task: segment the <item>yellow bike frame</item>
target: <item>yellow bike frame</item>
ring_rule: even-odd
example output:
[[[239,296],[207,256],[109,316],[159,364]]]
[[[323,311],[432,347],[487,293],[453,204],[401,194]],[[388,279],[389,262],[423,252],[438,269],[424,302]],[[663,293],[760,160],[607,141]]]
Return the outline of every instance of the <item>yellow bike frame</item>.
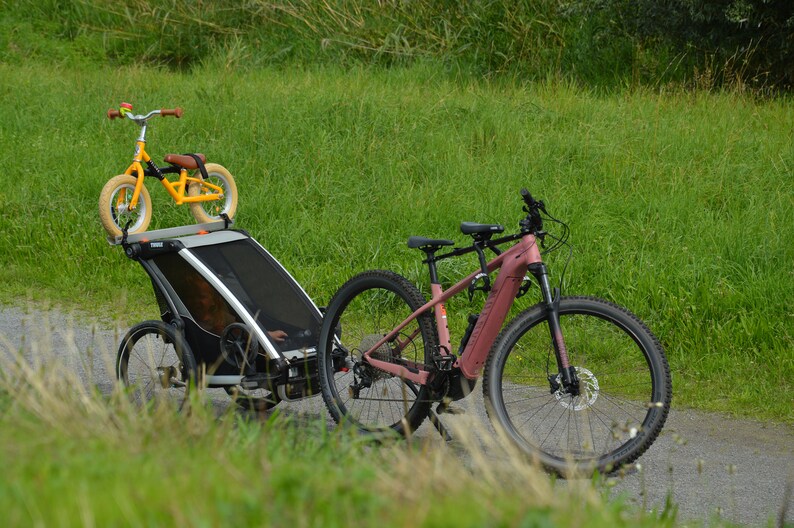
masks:
[[[220,200],[223,196],[223,189],[199,178],[188,176],[188,169],[181,168],[179,181],[172,182],[164,177],[160,182],[179,206],[184,203],[191,203]],[[135,154],[132,164],[125,170],[124,174],[136,176],[137,180],[132,198],[129,203],[129,209],[133,210],[137,207],[137,203],[144,184],[145,173],[141,162],[148,163],[152,160],[145,150],[145,141],[137,140],[135,150]],[[191,196],[186,195],[188,184],[198,182],[203,190],[208,190],[212,192]],[[118,207],[124,204],[125,193],[119,193],[118,200]]]

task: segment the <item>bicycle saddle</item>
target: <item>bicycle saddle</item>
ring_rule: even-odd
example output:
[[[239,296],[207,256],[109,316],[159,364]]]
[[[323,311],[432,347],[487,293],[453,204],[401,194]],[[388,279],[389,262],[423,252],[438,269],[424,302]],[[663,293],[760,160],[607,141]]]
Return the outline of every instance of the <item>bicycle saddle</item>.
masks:
[[[179,166],[189,170],[194,170],[198,168],[198,164],[197,164],[195,159],[187,155],[167,154],[164,158],[165,162]],[[200,158],[202,163],[206,163],[206,157],[202,154],[195,154]]]
[[[407,243],[409,248],[419,248],[424,250],[426,248],[436,250],[443,246],[449,246],[454,245],[454,241],[443,239],[433,239],[415,236],[410,236]]]
[[[460,225],[461,233],[469,235],[487,233],[503,233],[505,227],[499,224],[482,224],[471,222],[462,222]]]

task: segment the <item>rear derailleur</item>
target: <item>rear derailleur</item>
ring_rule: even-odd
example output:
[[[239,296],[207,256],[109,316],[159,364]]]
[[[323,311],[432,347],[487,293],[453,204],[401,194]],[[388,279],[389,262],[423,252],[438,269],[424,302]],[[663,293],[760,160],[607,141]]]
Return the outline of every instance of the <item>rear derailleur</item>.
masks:
[[[356,363],[353,368],[354,381],[348,388],[350,396],[354,399],[359,399],[361,390],[369,388],[372,386],[373,380],[364,370],[360,364]]]

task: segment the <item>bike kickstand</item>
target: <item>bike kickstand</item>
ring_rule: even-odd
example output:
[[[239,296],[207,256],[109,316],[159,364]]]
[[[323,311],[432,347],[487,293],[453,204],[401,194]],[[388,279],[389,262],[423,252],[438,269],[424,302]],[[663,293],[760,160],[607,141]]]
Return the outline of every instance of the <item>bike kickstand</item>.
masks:
[[[429,418],[431,422],[445,441],[450,442],[452,438],[447,429],[443,424],[440,419],[438,415],[432,408],[429,412]]]

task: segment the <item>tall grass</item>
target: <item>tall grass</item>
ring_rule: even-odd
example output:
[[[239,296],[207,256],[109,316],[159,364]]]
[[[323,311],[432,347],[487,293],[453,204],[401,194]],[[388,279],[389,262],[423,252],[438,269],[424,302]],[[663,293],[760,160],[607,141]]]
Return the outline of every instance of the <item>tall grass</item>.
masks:
[[[474,450],[460,462],[461,453],[419,442],[375,445],[341,430],[330,433],[318,420],[275,414],[265,421],[231,411],[218,417],[212,409],[195,398],[188,412],[179,413],[167,406],[137,409],[118,387],[101,395],[87,379],[65,364],[45,337],[45,342],[32,341],[20,352],[4,341],[0,347],[0,461],[5,471],[0,483],[0,501],[6,526],[149,526],[153,525],[216,526],[234,524],[265,526],[526,526],[577,526],[586,521],[591,526],[672,526],[674,518],[657,519],[644,511],[633,513],[618,501],[606,505],[586,480],[562,489],[519,456],[484,458]],[[57,348],[74,348],[69,340],[56,342]],[[97,360],[113,361],[96,350]]]
[[[676,404],[789,421],[794,418],[790,398],[794,376],[792,311],[794,246],[793,114],[788,100],[761,101],[735,94],[632,91],[606,97],[557,82],[524,85],[504,82],[454,82],[429,62],[401,70],[319,68],[266,70],[247,73],[206,68],[189,74],[142,67],[94,70],[0,65],[0,142],[4,167],[0,175],[0,301],[51,299],[128,323],[158,315],[146,274],[106,242],[97,218],[96,199],[104,183],[128,165],[137,131],[131,122],[106,120],[104,110],[128,99],[139,110],[180,105],[186,109],[184,119],[157,119],[150,128],[148,150],[157,161],[167,152],[201,151],[231,170],[241,191],[237,226],[248,230],[281,260],[320,305],[352,274],[369,268],[391,268],[420,283],[426,277],[418,253],[404,246],[408,235],[448,237],[467,243],[458,232],[459,221],[499,222],[514,230],[521,215],[519,189],[526,186],[572,228],[573,260],[565,275],[564,294],[593,294],[629,307],[648,323],[662,341],[672,364]],[[152,229],[193,222],[186,208],[176,207],[154,180],[148,184],[156,205]],[[474,261],[447,262],[440,273],[447,282],[471,270]],[[453,323],[480,309],[463,298],[450,305]],[[549,255],[554,279],[559,281],[568,253]],[[519,307],[538,301],[532,290]]]
[[[0,7],[0,22],[6,30],[0,34],[0,59],[20,64],[32,58],[60,63],[120,64],[145,63],[184,69],[210,62],[243,69],[282,64],[315,64],[324,63],[397,65],[432,58],[451,71],[491,76],[507,72],[524,79],[543,79],[556,76],[608,86],[642,83],[662,83],[692,75],[692,58],[671,55],[662,45],[646,50],[623,30],[615,30],[619,9],[555,0],[466,2],[327,0],[268,0],[193,2],[174,2],[170,0],[135,0],[122,5],[102,0],[56,1],[6,0]]]

